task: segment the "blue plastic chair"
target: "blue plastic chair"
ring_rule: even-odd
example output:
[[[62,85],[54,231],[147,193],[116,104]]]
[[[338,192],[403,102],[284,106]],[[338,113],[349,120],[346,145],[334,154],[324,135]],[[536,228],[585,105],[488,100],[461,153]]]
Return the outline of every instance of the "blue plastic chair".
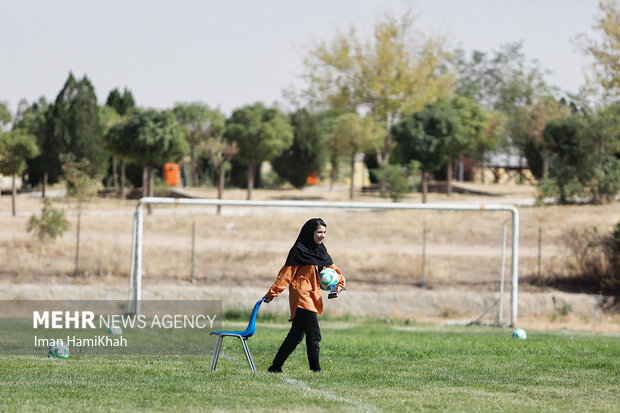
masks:
[[[246,355],[247,359],[252,371],[257,371],[254,364],[247,342],[248,338],[254,335],[255,331],[257,314],[261,304],[265,299],[260,299],[255,305],[252,312],[248,326],[244,331],[216,331],[209,333],[212,335],[216,335],[218,336],[210,369],[210,371],[214,371],[216,367],[217,362],[221,348],[221,344],[224,337],[228,336],[237,337],[240,339]]]

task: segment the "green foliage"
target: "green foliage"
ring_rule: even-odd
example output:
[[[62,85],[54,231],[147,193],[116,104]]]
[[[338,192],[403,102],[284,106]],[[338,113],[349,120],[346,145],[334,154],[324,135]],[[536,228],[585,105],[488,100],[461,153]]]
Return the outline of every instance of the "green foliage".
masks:
[[[124,116],[128,115],[131,109],[135,108],[135,102],[131,91],[125,88],[122,95],[116,87],[115,89],[110,92],[107,98],[105,105],[114,109],[119,115]]]
[[[275,108],[267,108],[261,102],[235,110],[227,121],[225,136],[228,141],[237,143],[239,151],[237,155],[238,161],[245,165],[257,165],[264,161],[268,161],[279,155],[292,144],[294,132],[287,117],[282,112]]]
[[[536,61],[527,62],[523,50],[523,41],[503,44],[491,54],[478,51],[473,51],[469,59],[463,50],[456,50],[453,62],[458,75],[457,80],[457,92],[461,95],[474,100],[485,108],[494,112],[490,125],[493,129],[487,130],[486,136],[479,142],[483,146],[474,145],[481,156],[485,152],[494,150],[498,144],[502,150],[510,152],[515,147],[522,155],[527,142],[527,136],[522,133],[524,124],[519,115],[519,109],[535,104],[542,96],[551,96],[556,92],[556,88],[552,87],[544,81],[545,72]]]
[[[85,159],[77,160],[73,154],[63,154],[61,157],[63,176],[65,182],[68,195],[76,198],[80,204],[96,195],[97,187],[97,180],[90,177],[88,173],[89,167],[89,162]]]
[[[407,114],[422,109],[424,105],[450,93],[453,88],[453,76],[445,68],[449,57],[441,38],[416,34],[414,13],[407,12],[401,18],[386,13],[377,20],[372,36],[363,39],[353,28],[337,35],[329,41],[321,42],[311,49],[305,60],[305,76],[308,86],[304,93],[311,103],[323,108],[327,106],[348,108],[361,113],[361,109],[367,110],[374,119],[381,124],[386,132],[380,150],[381,167],[388,162],[394,147],[391,132],[393,123]]]
[[[87,77],[83,77],[78,83],[71,73],[63,88],[58,95],[55,102],[46,113],[46,132],[44,141],[42,145],[42,161],[44,171],[48,173],[50,183],[56,182],[61,173],[62,165],[59,155],[73,153],[78,160],[85,159],[89,162],[88,173],[91,177],[103,175],[107,167],[108,155],[104,148],[103,136],[99,119],[99,109],[94,89]]]
[[[543,132],[545,144],[549,149],[549,177],[557,184],[560,203],[574,202],[577,197],[588,198],[594,203],[612,201],[620,189],[620,129],[618,125],[620,118],[620,103],[602,109],[595,115],[582,115],[577,113],[565,118],[549,121]]]
[[[0,102],[0,133],[4,127],[11,122],[12,118],[11,114],[8,107],[6,103],[2,102]]]
[[[483,139],[484,135],[487,130],[488,124],[487,115],[481,106],[471,99],[457,95],[452,99],[451,104],[453,108],[457,111],[461,126],[460,131],[455,131],[454,133],[446,143],[446,153],[453,158],[454,158],[473,147],[477,141]]]
[[[195,145],[201,142],[206,138],[222,134],[225,126],[226,119],[223,113],[217,109],[212,109],[207,105],[200,103],[179,103],[173,108],[173,112],[178,122],[187,128],[189,132],[187,137],[189,145]]]
[[[426,105],[422,111],[412,113],[392,128],[392,132],[401,150],[402,155],[406,161],[415,160],[419,162],[422,170],[426,172],[439,170],[444,165],[447,156],[446,145],[455,135],[460,135],[462,127],[458,113],[447,101],[438,101],[438,102]]]
[[[46,114],[50,107],[50,105],[43,96],[38,101],[34,102],[30,105],[24,100],[20,102],[14,125],[14,128],[20,129],[25,131],[29,134],[35,136],[38,147],[43,148],[46,137]],[[31,185],[35,185],[42,181],[45,172],[44,161],[46,155],[41,152],[38,156],[26,160],[28,175],[28,181]]]
[[[294,130],[293,144],[286,149],[278,156],[271,161],[274,171],[280,176],[297,188],[303,188],[307,182],[306,178],[314,172],[320,172],[322,165],[322,160],[325,156],[325,135],[321,133],[318,117],[309,113],[306,109],[301,109],[291,115],[291,124]]]
[[[616,0],[603,0],[599,2],[599,9],[600,13],[596,18],[593,27],[600,35],[598,39],[592,39],[582,34],[579,39],[582,50],[587,54],[594,58],[592,64],[590,76],[588,76],[590,91],[594,93],[600,92],[604,100],[609,99],[613,101],[620,95],[620,3]]]
[[[411,161],[406,167],[390,164],[386,165],[383,169],[376,169],[371,171],[376,176],[378,180],[385,183],[385,189],[381,191],[381,196],[391,198],[393,202],[400,202],[406,195],[412,191],[416,183],[414,180],[420,171],[420,164],[416,161]]]
[[[30,218],[27,225],[27,232],[32,232],[37,236],[39,240],[44,241],[48,239],[53,241],[64,233],[68,229],[69,223],[65,216],[64,212],[56,209],[51,206],[51,201],[47,198],[43,198],[43,206],[40,217],[33,215]]]
[[[247,199],[251,199],[251,192],[255,184],[254,179],[257,169],[262,161],[270,161],[279,155],[292,144],[294,133],[287,116],[275,108],[267,108],[261,103],[257,103],[251,106],[245,106],[234,111],[232,115],[227,121],[226,126],[225,137],[230,143],[235,142],[238,150],[235,160],[247,168]],[[232,177],[234,180],[235,172],[233,163]]]
[[[40,152],[36,142],[36,137],[29,134],[24,130],[18,129],[0,134],[0,173],[7,175],[20,174],[26,166],[26,160],[37,156]]]
[[[134,162],[144,166],[153,166],[162,165],[166,162],[180,161],[188,149],[185,130],[176,120],[174,115],[171,111],[141,110],[136,109],[130,113],[129,117],[123,122],[112,127],[106,137],[106,143],[114,155]]]
[[[197,186],[199,173],[196,171],[197,155],[197,151],[203,150],[209,146],[209,156],[210,160],[215,162],[212,166],[216,169],[221,168],[218,159],[223,157],[222,149],[220,141],[224,131],[226,119],[223,113],[217,109],[211,109],[207,105],[200,103],[185,103],[178,104],[172,109],[177,121],[187,129],[186,137],[189,146],[190,162],[190,178],[193,186]],[[213,150],[218,148],[220,149],[214,152]]]

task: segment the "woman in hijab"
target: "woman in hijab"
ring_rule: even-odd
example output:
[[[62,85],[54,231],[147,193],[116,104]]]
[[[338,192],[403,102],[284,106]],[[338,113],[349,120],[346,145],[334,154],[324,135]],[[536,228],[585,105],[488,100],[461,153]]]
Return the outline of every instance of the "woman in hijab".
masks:
[[[319,355],[321,336],[317,314],[321,314],[323,307],[319,276],[320,272],[326,267],[332,268],[339,274],[340,279],[336,289],[338,293],[344,288],[345,280],[340,271],[334,264],[323,242],[326,235],[326,223],[320,218],[314,218],[309,220],[304,224],[294,245],[290,250],[285,264],[280,271],[276,281],[264,297],[265,302],[268,303],[288,287],[292,326],[288,334],[267,371],[277,373],[282,372],[282,366],[288,357],[302,340],[305,334],[309,366],[312,371],[318,372],[322,371],[320,366]]]

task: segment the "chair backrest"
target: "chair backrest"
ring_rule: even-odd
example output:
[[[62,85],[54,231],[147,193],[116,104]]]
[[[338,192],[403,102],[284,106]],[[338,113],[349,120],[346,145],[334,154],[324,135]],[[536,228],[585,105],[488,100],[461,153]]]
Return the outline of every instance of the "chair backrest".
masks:
[[[260,299],[255,305],[252,312],[248,326],[242,335],[246,337],[251,337],[255,332],[257,315],[261,304],[264,300],[265,299]]]

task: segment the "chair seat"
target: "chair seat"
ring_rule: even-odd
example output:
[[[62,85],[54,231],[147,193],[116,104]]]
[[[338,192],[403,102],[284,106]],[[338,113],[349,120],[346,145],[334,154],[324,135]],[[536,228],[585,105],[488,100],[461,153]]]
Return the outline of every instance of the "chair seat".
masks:
[[[252,336],[250,335],[245,331],[214,331],[209,334],[211,335],[232,336],[244,337],[248,337]]]

